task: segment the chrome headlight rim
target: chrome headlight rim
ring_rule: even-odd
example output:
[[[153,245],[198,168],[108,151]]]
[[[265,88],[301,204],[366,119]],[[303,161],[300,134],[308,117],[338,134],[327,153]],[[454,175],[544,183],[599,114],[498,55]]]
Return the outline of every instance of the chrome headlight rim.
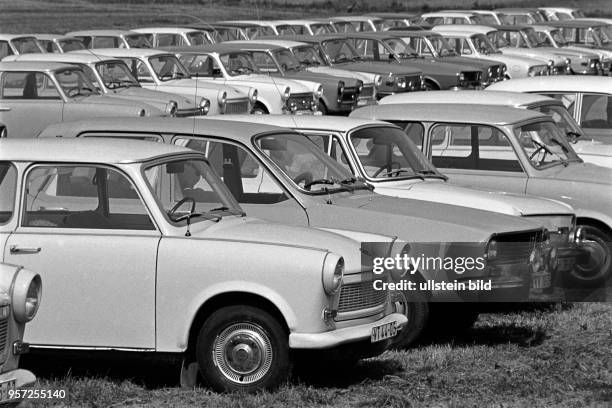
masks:
[[[36,316],[40,303],[42,295],[42,280],[40,275],[24,269],[20,269],[17,274],[14,280],[12,290],[12,303],[13,313],[16,320],[21,323],[26,323],[30,321]]]
[[[321,85],[319,85],[315,91],[314,95],[317,100],[321,98],[323,95],[323,86]]]
[[[199,103],[198,106],[199,110],[201,111],[203,115],[207,115],[209,113],[211,105],[210,100],[206,98],[202,98]]]
[[[364,84],[362,80],[357,80],[357,94],[361,94],[363,90]]]
[[[382,84],[382,76],[378,74],[377,73],[374,79],[374,84],[377,88],[381,86]]]
[[[178,102],[174,100],[170,100],[166,105],[165,110],[166,114],[171,117],[175,117],[177,113],[178,109]]]
[[[334,295],[338,293],[342,285],[342,282],[345,269],[345,265],[344,258],[338,254],[328,253],[324,261],[322,275],[322,283],[325,293],[329,295]]]
[[[345,89],[345,85],[344,81],[338,81],[337,88],[337,96],[339,100],[341,100],[344,94]]]
[[[288,101],[291,95],[291,90],[289,86],[286,86],[281,96],[281,99],[286,102],[287,101]]]
[[[249,93],[249,99],[251,103],[251,104],[255,104],[257,102],[258,98],[258,90],[255,88],[251,88],[250,92]]]

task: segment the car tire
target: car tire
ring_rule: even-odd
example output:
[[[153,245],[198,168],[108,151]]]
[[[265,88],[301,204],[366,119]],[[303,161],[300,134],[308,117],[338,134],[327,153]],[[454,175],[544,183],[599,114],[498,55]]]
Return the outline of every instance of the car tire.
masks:
[[[289,377],[291,369],[287,334],[277,319],[264,310],[251,306],[238,305],[220,308],[207,318],[197,335],[196,356],[204,382],[214,390],[220,392],[253,392],[263,389],[273,389]]]
[[[254,105],[254,106],[251,113],[254,114],[269,114],[269,112],[267,108],[262,104],[258,102]]]
[[[566,276],[566,285],[589,288],[602,286],[612,275],[612,237],[611,235],[592,225],[585,224],[580,226],[584,232],[584,243],[583,247],[589,254],[587,262],[577,262],[575,266]]]
[[[430,315],[430,310],[429,305],[424,295],[417,291],[396,291],[393,295],[393,303],[395,311],[403,314],[407,317],[408,321],[401,331],[397,335],[390,348],[399,349],[404,349],[408,348],[419,340],[427,328]]]
[[[431,91],[438,90],[441,89],[432,83],[428,81],[426,81],[424,85],[424,91]]]

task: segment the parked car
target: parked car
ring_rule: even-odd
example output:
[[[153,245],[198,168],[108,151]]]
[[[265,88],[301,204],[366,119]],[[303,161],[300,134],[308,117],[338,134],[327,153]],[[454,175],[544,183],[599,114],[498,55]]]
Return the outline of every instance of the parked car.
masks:
[[[478,14],[485,25],[498,24],[500,25],[505,24],[511,24],[510,20],[503,12],[496,10],[490,10],[478,9],[476,10],[468,10],[474,13]]]
[[[541,14],[540,10],[536,8],[500,8],[495,10],[502,13],[503,13],[507,22],[503,24],[516,25],[529,25],[545,23],[547,20],[545,17],[545,13]]]
[[[478,13],[470,11],[441,11],[437,12],[425,13],[421,15],[421,19],[425,22],[433,26],[440,25],[474,24],[485,24],[484,18]]]
[[[530,255],[545,260],[544,231],[540,223],[525,219],[452,205],[433,203],[424,206],[422,201],[383,196],[373,193],[370,185],[357,178],[302,135],[291,130],[263,124],[268,117],[259,118],[243,115],[229,115],[220,120],[197,120],[195,124],[187,120],[107,121],[95,120],[50,126],[42,136],[83,137],[148,138],[189,147],[206,153],[213,168],[220,174],[235,198],[248,213],[268,221],[321,228],[348,229],[359,232],[392,235],[409,244],[404,253],[438,256],[442,254],[465,253],[466,249],[461,243],[468,243],[473,257],[484,256],[492,245],[498,252],[489,256],[488,268],[503,268],[503,276],[496,275],[491,269],[470,271],[470,278],[491,278],[492,291],[473,291],[467,294],[452,291],[428,292],[397,300],[397,308],[411,318],[400,342],[411,341],[423,334],[429,324],[451,322],[443,329],[452,330],[458,322],[468,325],[474,322],[475,310],[456,303],[440,304],[435,313],[427,309],[427,301],[434,295],[437,300],[458,301],[485,299],[498,300],[504,299],[525,300],[528,296],[534,271],[530,265]],[[468,279],[468,273],[461,275],[434,266],[430,269],[425,268],[414,278],[449,282]],[[541,261],[534,267],[537,274],[547,271],[548,263]],[[521,241],[523,245],[505,245],[510,241]],[[551,255],[553,264],[557,257]]]
[[[337,77],[324,73],[317,73],[309,71],[297,60],[287,45],[264,43],[256,41],[230,42],[223,44],[229,48],[234,47],[235,50],[249,52],[253,60],[260,72],[276,77],[318,83],[322,85],[322,94],[319,100],[318,110],[324,115],[329,114],[348,114],[357,104],[360,93],[363,88],[363,82],[349,77]],[[375,99],[372,96],[368,102],[375,103]]]
[[[0,122],[5,125],[8,136],[12,138],[34,137],[49,124],[65,121],[104,116],[132,116],[139,117],[164,115],[165,112],[145,103],[111,98],[100,94],[81,69],[73,65],[47,62],[0,62]]]
[[[258,114],[278,113],[295,114],[312,114],[318,111],[318,102],[322,95],[323,90],[321,84],[310,81],[300,81],[292,79],[280,78],[276,79],[259,71],[257,64],[253,61],[249,52],[241,51],[238,47],[221,43],[213,46],[203,47],[169,47],[165,50],[174,54],[186,68],[190,75],[203,83],[224,84],[231,86],[250,87],[257,90],[257,99],[252,108],[252,112]]]
[[[86,48],[83,42],[77,38],[56,34],[32,34],[47,53],[62,53],[77,50],[87,49]]]
[[[467,58],[459,55],[441,34],[431,31],[412,31],[394,31],[393,33],[401,39],[422,58],[430,62],[436,63],[440,62],[445,63],[450,63],[470,67],[475,67],[483,73],[481,80],[482,86],[486,86],[491,83],[506,79],[507,66],[503,63],[485,59],[477,58]]]
[[[593,53],[600,49],[607,50],[612,50],[612,29],[609,21],[602,21],[597,19],[591,20],[581,20],[574,20],[551,22],[550,25],[560,29],[565,41],[574,46],[593,48]]]
[[[374,291],[371,256],[362,256],[360,242],[349,238],[351,231],[333,232],[271,224],[247,217],[201,153],[189,149],[149,142],[94,139],[74,140],[56,139],[0,141],[0,161],[22,182],[1,186],[14,197],[24,197],[23,205],[10,201],[9,213],[13,216],[0,226],[4,261],[45,270],[45,308],[25,334],[32,347],[87,350],[108,349],[154,352],[183,359],[184,367],[196,362],[206,383],[216,391],[252,391],[277,385],[289,376],[291,352],[333,348],[338,356],[369,356],[381,353],[407,318],[392,311],[388,290]],[[388,249],[392,238],[369,235],[367,239],[386,239]]]
[[[565,281],[582,286],[599,286],[612,276],[612,212],[608,202],[612,191],[612,169],[585,163],[580,159],[550,116],[529,110],[487,105],[430,104],[412,105],[393,104],[359,108],[350,116],[389,121],[401,125],[409,135],[415,132],[423,139],[422,150],[443,173],[448,176],[451,182],[463,186],[513,193],[535,195],[565,202],[573,207],[577,215],[577,224],[584,233],[585,242],[584,249],[588,254],[589,262],[579,261]]]
[[[288,28],[290,30],[294,31],[294,34],[288,33],[282,33],[277,29],[278,35],[307,35],[314,36],[324,34],[329,34],[337,32],[329,21],[322,20],[302,19],[300,20],[275,20],[274,22],[277,26],[281,25]]]
[[[579,9],[575,8],[563,7],[539,7],[539,9],[543,11],[547,17],[549,21],[562,20],[568,20],[585,17],[584,13]]]
[[[537,94],[532,94],[508,91],[496,91],[487,90],[483,91],[465,91],[459,92],[445,91],[430,93],[391,95],[381,100],[380,104],[405,104],[448,103],[504,106],[534,110],[551,116],[555,122],[567,137],[568,142],[572,143],[573,148],[585,162],[607,167],[612,167],[612,145],[607,145],[589,138],[580,127],[560,100]]]
[[[365,33],[347,34],[346,38],[350,41],[362,60],[383,63],[395,62],[405,66],[421,70],[425,81],[425,90],[451,89],[468,89],[481,88],[484,74],[482,66],[459,64],[443,61],[430,61],[418,56],[416,51],[411,46],[404,42],[396,32],[378,32],[374,33]]]
[[[418,69],[393,64],[363,60],[347,38],[340,34],[327,34],[329,35],[308,36],[304,35],[298,36],[286,36],[278,37],[288,40],[307,43],[316,47],[320,57],[331,67],[377,75],[376,85],[378,98],[395,93],[415,91],[424,89],[425,83],[422,71]]]
[[[41,45],[38,42],[35,37],[26,35],[6,34],[0,34],[0,60],[5,57],[11,55],[18,55],[28,53],[41,53],[45,52]]]
[[[37,378],[28,370],[18,368],[21,355],[29,351],[29,344],[23,341],[23,336],[26,324],[36,316],[41,301],[42,283],[40,275],[22,267],[0,262],[0,330],[2,334],[2,340],[0,346],[0,354],[2,361],[0,368],[0,387],[4,390],[0,396],[0,404],[4,406],[18,406],[24,395],[26,389],[34,384]],[[0,171],[0,180],[6,179],[13,183],[17,180],[14,170],[7,172],[5,167],[4,171]],[[4,211],[7,198],[3,195],[0,199],[3,211],[0,215],[0,223],[4,223],[7,212]],[[5,189],[0,189],[3,193],[11,193]]]
[[[119,59],[126,63],[131,73],[144,88],[181,95],[195,99],[204,98],[210,101],[209,115],[241,113],[250,113],[257,100],[258,94],[257,89],[247,86],[233,86],[223,83],[215,83],[200,81],[191,77],[190,73],[183,65],[174,54],[165,51],[145,49],[96,49],[95,55]]]
[[[233,27],[229,27],[216,24],[199,24],[190,24],[189,27],[197,30],[202,31],[207,33],[208,37],[212,39],[212,43],[214,44],[226,41],[230,41],[237,40],[241,38],[239,33],[237,29]]]
[[[498,62],[504,63],[507,67],[506,75],[510,78],[516,78],[554,74],[553,70],[554,64],[548,65],[545,60],[513,55],[504,54],[495,47],[486,36],[486,34],[476,31],[461,31],[451,30],[445,31],[446,28],[453,26],[439,26],[432,28],[433,31],[442,35],[451,47],[458,54],[464,57],[471,58],[486,59]]]
[[[381,18],[369,15],[365,15],[361,16],[357,15],[350,15],[348,16],[338,16],[327,19],[336,30],[337,33],[348,32],[352,32],[339,28],[342,26],[337,23],[350,23],[354,29],[354,32],[367,32],[384,31],[384,20]],[[327,33],[325,32],[315,33],[314,35]]]
[[[257,24],[241,22],[229,21],[224,21],[216,23],[212,26],[216,28],[218,27],[233,28],[232,34],[239,40],[251,40],[259,38],[265,36],[274,36],[275,34],[274,30],[269,26]]]
[[[88,49],[109,48],[152,48],[152,45],[146,35],[132,31],[126,30],[83,30],[81,31],[74,31],[64,34],[67,36],[78,38],[82,41]]]
[[[273,29],[273,34],[268,34],[270,35],[293,35],[297,34],[293,27],[290,23],[286,23],[281,21],[271,20],[238,20],[233,22],[238,23],[255,25]],[[268,35],[262,33],[262,35]]]
[[[157,48],[169,46],[196,46],[213,44],[214,42],[209,36],[207,32],[189,28],[175,27],[146,27],[133,29],[131,30],[145,35],[154,48]]]
[[[421,19],[418,13],[394,12],[376,12],[368,14],[369,15],[383,20],[382,29],[377,31],[386,31],[392,28],[400,29],[405,27],[409,27],[416,24],[421,22]]]
[[[125,63],[120,59],[104,57],[87,53],[66,53],[62,54],[52,53],[45,54],[28,54],[6,57],[5,61],[36,61],[41,62],[46,61],[76,65],[80,67],[99,92],[105,95],[118,98],[146,103],[164,111],[167,116],[181,116],[206,115],[210,108],[210,101],[202,97],[198,100],[185,96],[152,90],[143,88],[133,76]]]
[[[571,77],[551,78],[524,79],[508,81],[508,85],[500,84],[493,84],[487,89],[494,90],[511,90],[517,92],[524,92],[535,93],[561,100],[587,135],[594,139],[607,144],[612,144],[612,77],[591,77],[575,78]]]

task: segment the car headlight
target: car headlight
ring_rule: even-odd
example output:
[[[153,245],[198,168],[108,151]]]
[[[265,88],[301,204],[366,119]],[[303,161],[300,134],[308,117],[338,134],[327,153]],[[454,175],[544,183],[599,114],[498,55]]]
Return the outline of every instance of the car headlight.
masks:
[[[571,64],[571,60],[570,58],[566,58],[565,61],[566,66],[570,66]]]
[[[7,134],[8,134],[6,126],[0,126],[0,139],[3,138],[7,138]]]
[[[403,77],[398,77],[396,83],[398,87],[403,89],[407,87],[407,82],[405,78]]]
[[[382,76],[377,74],[375,77],[374,82],[376,87],[380,87],[382,84]]]
[[[198,106],[203,115],[207,115],[209,113],[210,109],[210,100],[206,98],[202,98],[200,101]]]
[[[176,101],[172,100],[166,105],[165,111],[167,115],[172,117],[176,116],[176,113],[178,109],[178,104]]]
[[[254,88],[253,87],[250,91],[250,93],[249,98],[251,103],[254,104],[257,102],[258,96],[258,90]]]
[[[459,82],[461,82],[465,81],[465,75],[462,71],[461,73],[457,73],[457,77]]]
[[[385,81],[385,85],[392,87],[394,86],[397,80],[392,74],[389,74],[386,79]]]
[[[287,86],[284,91],[282,95],[282,99],[285,101],[287,101],[290,97],[291,94],[290,87]]]
[[[338,293],[342,282],[345,264],[342,256],[332,253],[328,253],[325,259],[323,267],[322,278],[323,288],[328,295],[332,295]]]
[[[34,318],[39,308],[42,292],[42,282],[40,276],[28,270],[21,269],[15,279],[13,287],[12,303],[15,319],[22,323],[26,323]]]
[[[343,96],[345,88],[345,83],[342,81],[338,81],[337,90],[337,95],[339,100],[341,100]]]
[[[360,94],[363,90],[363,81],[359,80],[357,82],[357,94]]]
[[[498,252],[498,244],[496,240],[492,238],[487,245],[485,255],[487,262],[491,262],[495,260],[497,258]]]
[[[488,77],[491,77],[492,75],[492,67],[490,67],[487,69],[487,73]]]
[[[138,113],[138,116],[141,117],[145,117],[146,115],[146,111],[145,109],[141,109]]]
[[[219,95],[218,102],[219,106],[223,108],[227,103],[227,93],[228,92],[224,91]]]
[[[321,98],[323,94],[323,86],[321,85],[319,85],[315,92],[315,97],[317,100]]]

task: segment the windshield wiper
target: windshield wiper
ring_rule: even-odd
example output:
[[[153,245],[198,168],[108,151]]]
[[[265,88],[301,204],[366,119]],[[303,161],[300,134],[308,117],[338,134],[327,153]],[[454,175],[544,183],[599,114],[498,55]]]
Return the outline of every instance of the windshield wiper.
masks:
[[[307,190],[311,190],[309,189],[314,185],[319,184],[332,185],[337,184],[337,182],[332,180],[326,179],[316,179],[311,181],[304,184],[303,188]]]
[[[419,170],[415,172],[416,174],[430,176],[437,178],[441,178],[441,179],[445,180],[449,179],[444,175],[434,170]]]
[[[233,215],[237,215],[246,216],[246,213],[243,211],[234,209],[230,209],[230,208],[225,206],[221,206],[221,207],[214,208],[205,212],[208,214],[216,212],[224,212],[222,211],[228,212]]]
[[[359,186],[352,186],[350,187],[351,191],[352,191],[358,188],[364,188],[370,190],[371,192],[374,188],[372,185],[368,184],[365,180],[360,177],[351,177],[339,181],[339,184],[344,185],[342,186],[348,187],[348,185],[353,185],[357,182],[361,182],[363,184]]]
[[[382,174],[382,177],[389,177],[394,175],[398,176],[403,173],[410,173],[422,179],[425,179],[421,176],[416,174],[415,173],[412,169],[401,169],[391,170]]]

